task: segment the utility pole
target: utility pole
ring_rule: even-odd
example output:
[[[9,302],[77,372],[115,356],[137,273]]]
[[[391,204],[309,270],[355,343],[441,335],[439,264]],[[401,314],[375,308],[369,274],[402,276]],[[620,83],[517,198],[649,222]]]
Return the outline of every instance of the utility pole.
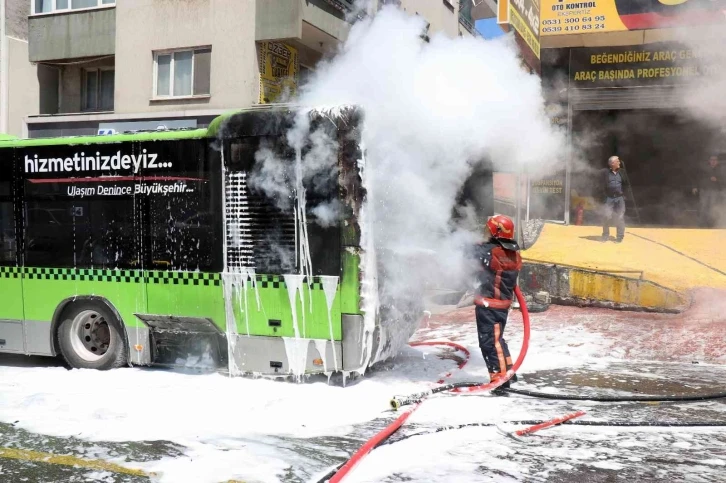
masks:
[[[516,207],[515,218],[515,222],[517,238],[517,242],[520,247],[523,246],[523,235],[522,218],[521,214],[522,212],[522,199],[523,195],[522,190],[522,181],[523,177],[522,172],[523,170],[521,166],[518,169],[516,177],[515,203]]]

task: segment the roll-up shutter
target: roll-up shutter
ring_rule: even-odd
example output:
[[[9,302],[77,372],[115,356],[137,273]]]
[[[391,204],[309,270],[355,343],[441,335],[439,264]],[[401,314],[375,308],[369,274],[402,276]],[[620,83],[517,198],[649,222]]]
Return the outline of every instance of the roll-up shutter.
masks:
[[[570,89],[570,104],[573,110],[608,110],[631,109],[675,109],[683,106],[683,94],[681,90],[672,86],[653,86],[649,87],[609,88],[585,89]]]

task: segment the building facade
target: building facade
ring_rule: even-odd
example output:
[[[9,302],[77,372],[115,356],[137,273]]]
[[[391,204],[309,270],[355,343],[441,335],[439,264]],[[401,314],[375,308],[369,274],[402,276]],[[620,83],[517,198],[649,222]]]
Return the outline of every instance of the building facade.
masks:
[[[548,114],[552,123],[559,126],[567,136],[568,144],[557,159],[542,161],[553,168],[543,179],[531,179],[525,190],[523,209],[528,217],[568,223],[600,224],[603,190],[596,172],[606,168],[609,156],[619,155],[629,182],[626,194],[626,223],[653,226],[697,227],[703,224],[704,209],[716,209],[721,224],[726,224],[721,207],[704,208],[700,189],[715,171],[709,165],[714,157],[726,165],[726,105],[721,94],[726,86],[726,36],[723,29],[726,11],[720,2],[654,2],[619,0],[580,2],[576,0],[502,0],[509,4],[505,17],[515,31],[515,37],[530,70],[540,75]]]
[[[17,0],[25,3],[27,14],[28,59],[35,73],[35,109],[27,109],[21,134],[30,138],[119,132],[137,130],[205,127],[216,116],[226,111],[289,99],[322,58],[333,53],[337,45],[346,39],[351,26],[360,13],[347,0],[134,0]],[[412,14],[422,15],[430,25],[429,33],[441,31],[450,36],[475,36],[469,0],[381,1],[371,3],[371,8],[379,8],[387,3],[394,3]]]
[[[0,0],[0,132],[18,137],[24,133],[24,117],[30,113],[35,113],[39,111],[38,101],[39,91],[35,68],[28,61],[28,15],[30,4],[25,0]]]

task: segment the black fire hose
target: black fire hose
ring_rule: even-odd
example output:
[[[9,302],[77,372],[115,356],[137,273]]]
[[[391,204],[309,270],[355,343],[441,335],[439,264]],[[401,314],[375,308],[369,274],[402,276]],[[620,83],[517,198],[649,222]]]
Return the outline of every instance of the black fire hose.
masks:
[[[667,402],[678,401],[682,402],[714,400],[717,399],[726,399],[726,392],[698,395],[662,396],[584,396],[580,395],[554,394],[517,389],[511,388],[498,388],[491,391],[494,393],[500,393],[505,392],[513,394],[545,399],[572,401],[615,402]],[[403,406],[419,402],[426,397],[436,393],[448,391],[456,388],[471,387],[478,387],[487,383],[479,382],[458,382],[444,385],[425,391],[418,393],[412,394],[406,397],[399,397],[393,398],[390,402],[392,409],[396,410]]]
[[[499,388],[496,391],[538,398],[555,400],[578,401],[611,402],[667,402],[678,401],[682,402],[695,401],[702,401],[720,399],[726,399],[726,392],[697,395],[663,396],[602,396],[562,395],[517,389],[511,388]]]
[[[589,426],[636,427],[726,427],[726,422],[705,422],[701,421],[687,422],[664,422],[608,421],[569,420],[560,423],[560,425]],[[461,429],[469,427],[495,427],[499,425],[492,423],[480,423],[469,423],[457,425],[440,427],[433,430],[409,434],[393,440],[389,440],[382,442],[379,446],[394,444],[413,437],[425,435],[434,434],[441,432]],[[522,421],[511,421],[502,424],[527,425],[535,425],[547,422],[542,420],[524,420]]]

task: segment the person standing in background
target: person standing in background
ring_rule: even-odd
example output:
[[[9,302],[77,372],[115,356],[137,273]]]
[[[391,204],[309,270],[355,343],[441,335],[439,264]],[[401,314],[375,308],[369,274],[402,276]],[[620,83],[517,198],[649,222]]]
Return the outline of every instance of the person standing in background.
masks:
[[[708,164],[700,169],[697,173],[696,187],[692,189],[693,194],[699,196],[699,224],[701,227],[712,228],[716,226],[718,221],[717,212],[719,206],[723,203],[724,188],[726,188],[726,172],[724,172],[724,166],[719,161],[718,156],[712,155],[709,159]]]
[[[625,200],[623,192],[624,181],[620,169],[620,161],[618,156],[611,156],[608,160],[608,168],[600,171],[604,183],[605,191],[604,216],[603,222],[602,241],[608,241],[611,221],[615,217],[616,233],[616,243],[622,242],[625,232],[624,213],[625,215]]]

